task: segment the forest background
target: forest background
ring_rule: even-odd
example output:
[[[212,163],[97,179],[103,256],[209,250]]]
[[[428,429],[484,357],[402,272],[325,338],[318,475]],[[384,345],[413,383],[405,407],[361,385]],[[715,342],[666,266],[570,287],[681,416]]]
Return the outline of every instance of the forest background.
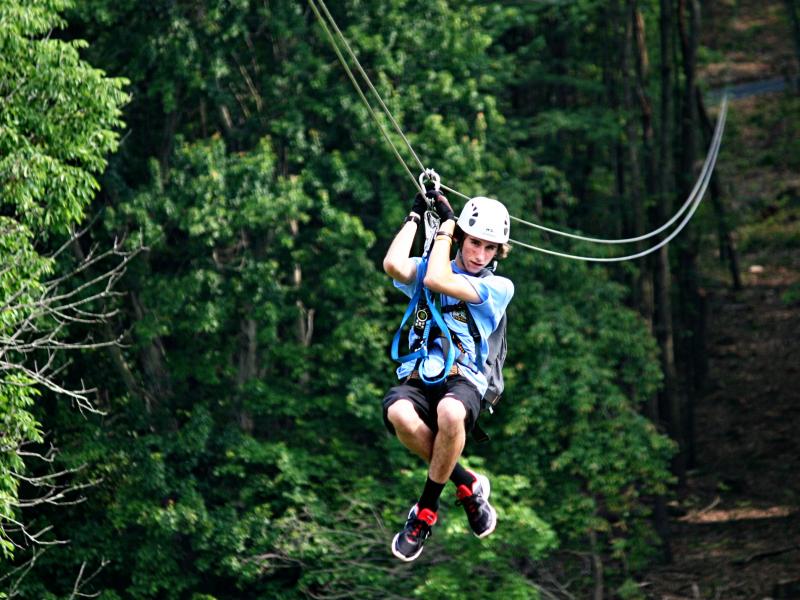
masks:
[[[245,598],[453,598],[465,593],[488,598],[645,598],[645,570],[672,557],[667,516],[697,463],[693,414],[707,374],[705,278],[714,275],[735,290],[743,285],[735,245],[758,246],[764,239],[797,249],[797,189],[769,194],[769,218],[740,239],[735,230],[765,208],[737,196],[724,179],[750,163],[737,141],[745,125],[733,111],[718,174],[691,226],[667,247],[640,261],[600,267],[516,248],[499,269],[514,281],[504,401],[485,423],[492,442],[467,446],[466,464],[490,475],[501,525],[489,541],[472,539],[457,508],[448,505],[423,557],[412,565],[398,564],[387,545],[415,497],[425,469],[382,428],[379,400],[394,378],[387,347],[405,304],[379,266],[415,192],[335,58],[307,3],[292,1],[7,0],[0,5],[0,384],[3,583],[7,598]],[[709,143],[718,98],[705,92],[734,78],[723,48],[701,43],[739,4],[716,1],[703,15],[696,0],[529,2],[349,0],[329,7],[420,156],[457,190],[501,198],[514,216],[599,237],[631,237],[662,225],[690,193]],[[769,106],[780,129],[770,145],[769,164],[786,171],[798,168],[798,97],[789,91]],[[514,224],[512,238],[577,254],[610,255],[594,245],[561,240]],[[770,3],[770,14],[785,26],[787,46],[800,54],[798,2]],[[797,54],[788,53],[782,76],[797,76]],[[800,290],[794,283],[783,301],[796,305]]]

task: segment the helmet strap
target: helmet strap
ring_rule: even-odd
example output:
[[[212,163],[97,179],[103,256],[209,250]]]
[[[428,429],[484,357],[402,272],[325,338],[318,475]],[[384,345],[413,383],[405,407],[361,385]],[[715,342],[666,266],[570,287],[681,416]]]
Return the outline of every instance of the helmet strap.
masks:
[[[455,258],[457,264],[461,269],[466,271],[465,264],[464,266],[460,245],[459,245],[456,253]]]

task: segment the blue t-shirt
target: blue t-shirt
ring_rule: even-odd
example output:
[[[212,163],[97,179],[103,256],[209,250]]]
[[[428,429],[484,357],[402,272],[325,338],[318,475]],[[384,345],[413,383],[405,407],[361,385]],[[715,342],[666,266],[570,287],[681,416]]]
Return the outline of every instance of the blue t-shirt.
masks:
[[[481,353],[484,358],[488,355],[488,337],[497,327],[514,293],[513,283],[507,278],[501,276],[477,277],[458,267],[454,259],[450,264],[453,272],[465,278],[474,288],[481,300],[479,303],[467,303],[481,337]],[[456,312],[442,313],[445,323],[451,331],[458,335],[459,340],[463,346],[466,356],[460,355],[458,348],[455,348],[457,362],[461,373],[476,386],[482,396],[489,385],[477,361],[474,340],[470,334],[466,320]],[[444,358],[440,339],[430,350],[429,355],[420,363],[420,368],[427,377],[433,378],[441,373],[444,367]],[[410,298],[417,290],[417,279],[415,274],[414,280],[407,284],[395,280],[394,285]],[[396,371],[398,378],[403,379],[413,371],[416,359],[401,364]],[[440,295],[442,306],[458,304],[461,300],[445,295]],[[409,334],[409,348],[416,341],[417,337],[412,328]],[[412,258],[418,268],[422,260],[420,256]]]

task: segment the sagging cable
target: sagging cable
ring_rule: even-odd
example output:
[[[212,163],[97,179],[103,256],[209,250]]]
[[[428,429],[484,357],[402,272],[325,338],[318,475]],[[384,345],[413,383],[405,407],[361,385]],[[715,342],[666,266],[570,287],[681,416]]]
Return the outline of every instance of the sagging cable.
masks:
[[[633,238],[611,239],[599,238],[583,236],[554,229],[524,220],[510,215],[511,219],[522,224],[550,233],[582,241],[604,244],[622,244],[642,241],[655,236],[667,229],[694,203],[696,196],[708,172],[714,168],[714,161],[712,161],[712,149],[721,137],[722,131],[723,113],[727,112],[727,95],[722,102],[720,113],[701,172],[692,190],[681,208],[674,214],[670,220],[658,228],[648,233]]]
[[[647,249],[637,253],[618,257],[590,257],[563,253],[539,247],[516,240],[508,240],[522,247],[558,257],[590,262],[601,262],[605,263],[626,261],[640,258],[658,250],[676,237],[689,221],[699,206],[712,177],[713,167],[716,162],[721,141],[721,135],[710,150],[712,156],[711,167],[698,182],[700,186],[698,195],[687,214],[675,230],[666,238],[657,244]],[[726,117],[727,97],[724,98],[723,105],[723,110],[719,118],[723,129]]]

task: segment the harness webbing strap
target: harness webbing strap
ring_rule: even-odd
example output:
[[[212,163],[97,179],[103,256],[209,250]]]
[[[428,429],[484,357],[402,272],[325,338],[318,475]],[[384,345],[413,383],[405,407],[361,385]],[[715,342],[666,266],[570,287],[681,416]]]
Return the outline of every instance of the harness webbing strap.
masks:
[[[428,265],[428,255],[427,251],[417,269],[416,284],[416,290],[409,302],[400,325],[393,338],[391,349],[391,356],[393,360],[403,363],[413,360],[417,361],[415,368],[418,369],[420,378],[426,385],[433,385],[443,382],[447,377],[455,361],[455,352],[451,333],[429,289],[424,286],[424,281]],[[400,356],[400,340],[404,326],[412,314],[418,313],[420,309],[424,309],[428,314],[422,333],[417,339],[415,345],[410,353]],[[444,366],[440,374],[432,378],[427,377],[420,367],[420,362],[428,356],[430,348],[440,337],[442,341],[442,348],[444,356]],[[432,335],[435,330],[436,334]]]
[[[433,378],[428,378],[421,368],[419,372],[421,380],[428,385],[432,385],[440,383],[446,379],[455,360],[455,353],[449,329],[445,323],[442,315],[436,306],[435,300],[431,297],[430,290],[423,288],[423,292],[427,301],[431,316],[435,324],[441,332],[441,336],[436,337],[443,337],[443,351],[446,346],[446,353],[444,366],[441,373]],[[430,340],[431,327],[427,327],[427,339],[423,339],[423,346],[427,347],[432,342],[436,340]]]
[[[460,302],[442,307],[442,312],[446,314],[463,310],[464,312],[469,333],[473,340],[475,348],[476,358],[476,366],[478,371],[482,371],[483,360],[482,353],[481,336],[470,310],[465,301]]]
[[[392,359],[402,363],[415,359],[423,358],[427,356],[427,344],[423,343],[418,349],[400,357],[399,353],[399,346],[403,328],[405,324],[412,314],[416,313],[419,304],[423,297],[424,286],[422,285],[427,269],[427,264],[428,260],[426,255],[422,260],[417,269],[416,290],[409,303],[404,314],[400,325],[393,338],[391,348],[391,355]],[[423,340],[429,331],[430,319],[428,319],[423,334],[419,339]]]

